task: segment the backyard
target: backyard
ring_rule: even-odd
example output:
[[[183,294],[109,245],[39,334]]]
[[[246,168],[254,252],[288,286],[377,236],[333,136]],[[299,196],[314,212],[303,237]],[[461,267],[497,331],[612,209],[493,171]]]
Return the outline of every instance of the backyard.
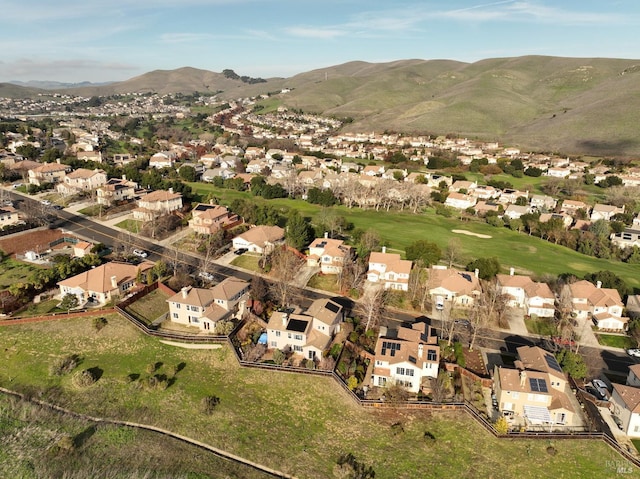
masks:
[[[144,335],[118,315],[108,315],[106,327],[98,330],[88,318],[62,320],[4,327],[0,336],[0,386],[31,391],[40,397],[88,414],[156,425],[204,442],[301,478],[333,477],[334,466],[339,455],[352,452],[358,460],[373,467],[378,478],[450,477],[537,478],[613,476],[606,466],[622,459],[602,441],[577,440],[545,441],[495,439],[464,413],[394,409],[369,410],[356,405],[331,378],[257,370],[239,367],[232,351],[225,347],[215,350],[199,350],[176,348]],[[71,374],[53,375],[49,372],[53,360],[78,354],[80,363]],[[75,372],[88,369],[99,372],[95,384],[79,387],[74,381]],[[197,411],[202,398],[213,395],[219,398],[219,403],[209,416]],[[44,439],[41,450],[51,445]]]
[[[169,312],[169,306],[166,300],[169,296],[165,292],[158,288],[134,302],[125,308],[126,311],[131,314],[137,319],[150,326],[150,324],[161,316]]]
[[[39,270],[40,268],[34,265],[13,259],[9,258],[6,258],[0,262],[0,290],[4,290],[9,288],[13,284],[25,281],[32,273]]]

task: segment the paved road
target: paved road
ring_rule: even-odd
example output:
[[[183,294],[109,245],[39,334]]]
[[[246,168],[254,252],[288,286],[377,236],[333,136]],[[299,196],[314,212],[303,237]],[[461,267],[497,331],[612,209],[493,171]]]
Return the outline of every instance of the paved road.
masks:
[[[62,210],[51,210],[58,218],[55,227],[59,227],[96,242],[100,242],[111,247],[119,238],[120,231],[78,215]],[[628,369],[635,361],[624,353],[596,347],[582,346],[579,351],[585,359],[591,376],[598,376],[604,371],[626,376]],[[518,346],[539,344],[541,338],[496,330],[482,329],[477,338],[477,346],[514,353]],[[164,259],[171,262],[177,260],[188,266],[193,273],[198,269],[201,260],[197,256],[144,239],[131,234],[130,240],[132,246],[142,248],[150,253],[149,259],[153,261]],[[389,325],[419,321],[428,322],[439,331],[441,327],[439,319],[431,319],[423,315],[419,315],[397,310],[386,312],[382,324]],[[253,274],[226,265],[213,264],[210,269],[218,281],[230,276],[237,277],[250,282]],[[332,296],[314,290],[304,289],[299,300],[301,306],[306,307],[315,299]],[[354,302],[347,298],[333,298],[350,311],[354,308]],[[37,202],[37,200],[9,191],[9,196],[17,200]],[[458,331],[459,335],[464,335],[465,331]],[[24,203],[15,205],[20,208]]]

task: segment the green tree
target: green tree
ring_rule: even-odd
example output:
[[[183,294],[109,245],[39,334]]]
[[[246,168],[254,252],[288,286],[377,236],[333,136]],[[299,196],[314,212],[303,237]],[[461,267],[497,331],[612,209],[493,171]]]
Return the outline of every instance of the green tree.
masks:
[[[479,269],[479,277],[482,279],[489,280],[496,276],[500,271],[500,264],[496,256],[491,258],[479,258],[469,263],[466,267],[467,271],[475,271],[475,269]]]
[[[630,289],[623,279],[619,277],[614,273],[608,270],[585,274],[584,279],[593,283],[601,282],[601,287],[615,289],[619,292],[621,297],[623,298],[630,293]]]
[[[582,356],[580,354],[573,352],[568,349],[562,349],[556,354],[556,358],[559,364],[562,368],[564,372],[570,375],[575,379],[581,379],[586,377],[587,373],[587,367]]]
[[[299,250],[300,250],[310,243],[311,229],[307,220],[297,211],[293,210],[288,216],[286,228],[286,243],[290,246]]]
[[[190,182],[195,182],[196,180],[196,172],[195,168],[189,165],[184,166],[180,167],[179,172],[180,177],[184,180]]]
[[[68,313],[71,309],[78,307],[79,303],[78,297],[74,294],[70,293],[68,293],[64,295],[60,304],[60,308],[66,310],[67,310]]]
[[[414,261],[421,261],[425,267],[427,267],[433,264],[437,264],[441,257],[442,253],[438,245],[435,243],[424,240],[418,240],[406,247],[406,259]]]

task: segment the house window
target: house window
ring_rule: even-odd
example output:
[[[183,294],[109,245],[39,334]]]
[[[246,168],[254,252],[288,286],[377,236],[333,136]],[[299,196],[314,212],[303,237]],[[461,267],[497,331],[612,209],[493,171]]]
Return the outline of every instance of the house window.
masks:
[[[399,375],[404,375],[405,373],[405,369],[400,367],[397,367],[396,370],[396,374]]]
[[[290,333],[288,333],[288,339],[291,339],[292,338],[292,334]]]
[[[636,425],[635,427],[634,425],[634,432],[636,433],[640,432],[640,425]]]
[[[296,352],[302,352],[302,346],[296,345],[294,345],[293,350]]]
[[[276,348],[277,346],[277,341],[271,341],[270,345],[272,348]]]
[[[176,319],[178,319],[179,316],[177,312],[176,314],[174,311],[173,316],[173,318]]]
[[[385,386],[386,384],[386,378],[382,377],[378,377],[378,386]]]
[[[279,331],[275,331],[275,336],[277,337],[281,337],[281,332]]]
[[[511,395],[513,399],[519,399],[519,392],[512,392]]]
[[[294,337],[295,340],[302,341],[303,337],[303,336],[299,334],[295,334]]]
[[[409,376],[414,376],[414,370],[412,369],[407,368],[406,371],[406,375]]]
[[[311,349],[308,353],[308,358],[314,360],[316,356],[316,351],[312,350]]]
[[[180,309],[181,307],[182,306],[178,303],[174,303],[174,305],[176,309]]]
[[[436,361],[437,357],[437,352],[438,351],[429,349],[428,351],[427,349],[427,360],[430,361]]]

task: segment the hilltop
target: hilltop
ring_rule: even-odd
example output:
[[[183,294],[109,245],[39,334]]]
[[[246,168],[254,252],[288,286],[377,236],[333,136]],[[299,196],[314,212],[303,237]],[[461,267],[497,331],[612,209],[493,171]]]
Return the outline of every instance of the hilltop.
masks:
[[[214,72],[187,67],[174,70],[156,70],[122,82],[60,90],[65,93],[87,96],[134,92],[181,93],[201,92],[217,93],[222,100],[280,92],[284,87],[292,91],[279,96],[281,103],[290,108],[353,120],[347,127],[352,131],[390,131],[439,135],[448,134],[482,140],[498,141],[529,150],[575,154],[605,155],[630,157],[640,155],[640,142],[636,130],[640,115],[640,60],[524,56],[520,57],[490,59],[469,63],[446,60],[403,60],[385,63],[352,62],[302,73],[289,78],[272,78],[260,83],[252,84]],[[0,84],[0,97],[6,91],[18,88],[13,85]],[[42,90],[17,90],[21,95]]]

